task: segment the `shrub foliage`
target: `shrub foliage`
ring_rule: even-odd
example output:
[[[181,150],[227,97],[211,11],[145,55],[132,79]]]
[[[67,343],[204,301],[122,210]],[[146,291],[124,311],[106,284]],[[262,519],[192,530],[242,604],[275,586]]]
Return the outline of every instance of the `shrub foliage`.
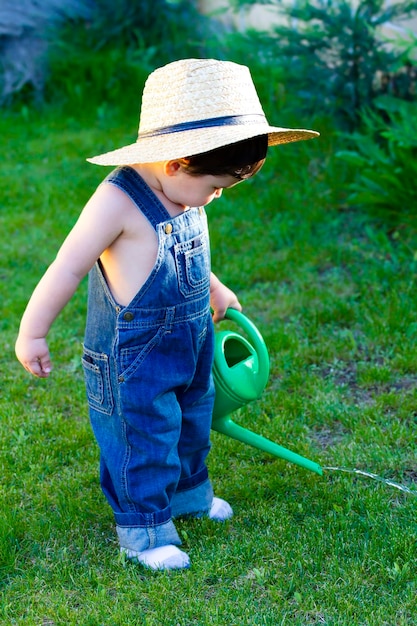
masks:
[[[268,62],[285,66],[287,75],[305,110],[311,114],[325,111],[333,115],[341,128],[352,130],[357,128],[360,122],[362,108],[372,106],[373,99],[385,92],[394,91],[399,98],[412,99],[415,95],[415,72],[407,57],[407,51],[391,44],[383,34],[383,27],[394,21],[398,23],[415,15],[417,11],[417,2],[408,0],[388,4],[383,0],[364,0],[354,3],[350,0],[317,0],[313,3],[300,0],[285,7],[278,1],[268,2],[287,17],[286,23],[276,26],[271,35],[265,35],[265,45],[262,52]]]
[[[355,173],[354,180],[349,186],[350,193],[348,201],[351,205],[362,208],[389,227],[396,229],[402,226],[412,226],[415,232],[417,225],[417,218],[415,212],[415,199],[417,195],[417,141],[415,130],[417,123],[417,112],[415,104],[397,99],[386,95],[375,101],[375,110],[366,110],[362,117],[361,131],[352,134],[348,139],[352,149],[338,152],[337,156],[348,162],[352,166]]]

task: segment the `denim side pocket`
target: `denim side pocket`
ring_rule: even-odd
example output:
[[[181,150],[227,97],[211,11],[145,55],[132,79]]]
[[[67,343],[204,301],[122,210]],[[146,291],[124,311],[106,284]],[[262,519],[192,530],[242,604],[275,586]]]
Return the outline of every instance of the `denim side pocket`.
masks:
[[[84,352],[82,358],[82,363],[84,371],[88,403],[91,408],[107,415],[111,415],[114,405],[111,389],[110,376],[110,368],[107,354],[96,352],[84,347]]]
[[[210,265],[208,245],[204,236],[198,236],[191,240],[184,242],[175,244],[174,251],[180,290],[185,297],[200,293],[208,289],[210,284]]]

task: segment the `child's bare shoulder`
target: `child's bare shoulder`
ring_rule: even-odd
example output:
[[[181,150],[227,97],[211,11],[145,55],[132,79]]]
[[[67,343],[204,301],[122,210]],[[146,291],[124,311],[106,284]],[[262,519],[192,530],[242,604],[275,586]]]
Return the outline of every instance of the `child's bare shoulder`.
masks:
[[[120,224],[131,219],[133,215],[138,213],[137,209],[128,195],[118,187],[109,183],[103,182],[96,189],[84,207],[82,213],[84,217],[98,222],[109,221]]]
[[[127,207],[131,207],[133,203],[129,196],[120,188],[114,184],[103,181],[97,188],[91,197],[88,204],[101,205],[111,208],[115,207],[119,209]]]

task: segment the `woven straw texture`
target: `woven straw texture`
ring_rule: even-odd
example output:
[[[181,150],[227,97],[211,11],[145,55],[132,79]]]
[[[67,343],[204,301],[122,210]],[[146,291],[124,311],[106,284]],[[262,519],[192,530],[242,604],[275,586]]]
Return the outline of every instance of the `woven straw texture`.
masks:
[[[162,161],[195,155],[246,139],[260,135],[268,134],[268,144],[272,146],[317,137],[319,132],[303,129],[292,129],[270,126],[265,117],[248,68],[231,62],[211,59],[186,59],[171,63],[154,71],[147,79],[143,93],[138,138],[135,143],[89,159],[92,163],[103,165],[121,165]],[[188,128],[194,122],[204,126],[204,120],[210,120],[233,116],[233,124],[227,121],[204,128]],[[180,124],[188,124],[187,130],[173,131],[172,127]],[[153,136],[148,135],[153,132],[158,133]]]

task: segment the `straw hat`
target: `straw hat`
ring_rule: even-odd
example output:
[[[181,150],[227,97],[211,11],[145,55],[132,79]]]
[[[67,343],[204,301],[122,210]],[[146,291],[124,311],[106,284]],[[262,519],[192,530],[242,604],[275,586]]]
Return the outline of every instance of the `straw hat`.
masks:
[[[265,117],[248,68],[232,62],[209,59],[187,59],[176,61],[157,69],[148,76],[143,92],[138,139],[134,143],[86,160],[99,165],[123,165],[171,160],[198,154],[260,135],[268,134],[268,145],[272,146],[317,137],[319,133],[311,130],[282,128],[270,126]]]

